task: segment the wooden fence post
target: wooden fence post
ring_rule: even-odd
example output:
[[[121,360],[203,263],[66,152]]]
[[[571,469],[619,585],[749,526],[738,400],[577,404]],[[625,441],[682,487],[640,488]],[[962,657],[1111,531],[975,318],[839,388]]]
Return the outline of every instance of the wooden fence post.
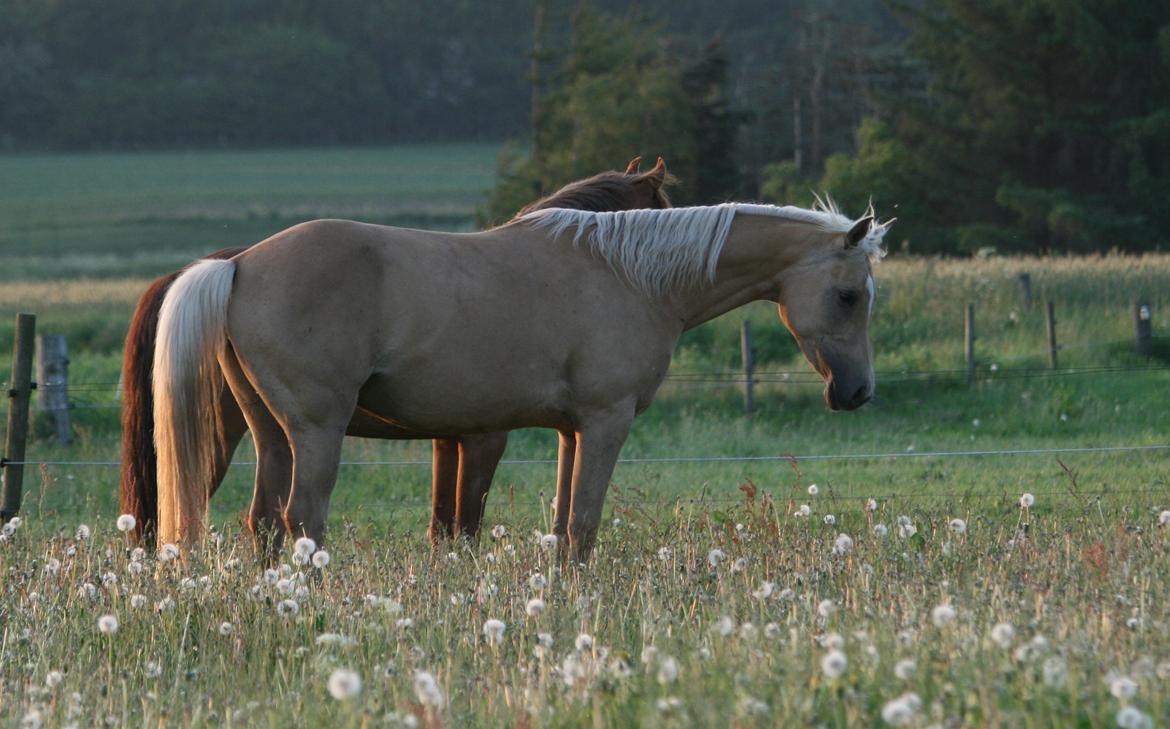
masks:
[[[8,413],[5,446],[0,462],[3,466],[2,501],[0,505],[0,520],[7,521],[19,512],[22,496],[22,485],[28,425],[29,402],[33,385],[31,380],[35,330],[35,314],[21,313],[16,316],[12,369],[8,387]]]
[[[1148,357],[1151,353],[1152,337],[1152,312],[1149,304],[1144,302],[1138,302],[1134,308],[1135,334],[1135,345],[1136,353],[1140,356]]]
[[[972,302],[967,305],[965,320],[965,350],[967,374],[967,385],[973,385],[975,381],[976,364],[975,361],[975,306]]]
[[[1058,369],[1058,348],[1056,330],[1056,321],[1054,313],[1054,306],[1053,301],[1049,300],[1046,307],[1046,317],[1051,369]]]
[[[1021,286],[1023,305],[1026,309],[1031,309],[1033,302],[1032,285],[1030,273],[1023,272],[1018,275],[1018,279]]]
[[[57,445],[69,445],[72,441],[72,432],[67,390],[68,372],[67,341],[65,335],[40,335],[36,339],[38,405],[53,418]]]
[[[741,358],[744,375],[744,409],[745,415],[751,415],[754,411],[753,377],[754,369],[754,361],[751,332],[751,325],[749,320],[743,320],[741,328]]]

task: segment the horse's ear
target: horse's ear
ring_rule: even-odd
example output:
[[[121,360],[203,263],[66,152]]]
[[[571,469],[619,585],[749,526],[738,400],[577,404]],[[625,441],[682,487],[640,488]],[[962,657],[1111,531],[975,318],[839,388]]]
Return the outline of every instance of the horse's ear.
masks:
[[[632,175],[640,173],[641,157],[637,156],[632,159],[629,162],[624,173],[626,175]]]
[[[656,189],[660,189],[665,184],[667,177],[667,170],[663,159],[659,157],[654,168],[648,172],[644,174],[644,178]]]
[[[851,248],[856,246],[868,235],[875,217],[871,214],[867,214],[853,224],[853,225],[846,235],[846,247]]]

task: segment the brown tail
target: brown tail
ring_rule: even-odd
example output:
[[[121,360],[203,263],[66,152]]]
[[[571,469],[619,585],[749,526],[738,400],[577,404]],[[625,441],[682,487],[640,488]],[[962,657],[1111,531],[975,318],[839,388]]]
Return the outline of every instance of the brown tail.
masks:
[[[153,377],[153,360],[160,308],[167,291],[182,271],[178,271],[159,278],[151,284],[139,299],[134,312],[124,346],[122,374],[122,455],[120,489],[120,511],[135,516],[136,526],[133,535],[136,542],[144,546],[154,545],[157,521],[157,454],[154,443]],[[227,248],[206,256],[212,259],[227,259],[244,252],[245,248]]]

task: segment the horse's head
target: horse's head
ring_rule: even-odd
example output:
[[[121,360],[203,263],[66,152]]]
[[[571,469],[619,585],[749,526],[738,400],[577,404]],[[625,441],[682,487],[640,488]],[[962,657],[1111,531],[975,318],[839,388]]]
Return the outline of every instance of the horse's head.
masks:
[[[667,172],[664,161],[659,157],[654,168],[646,172],[639,172],[641,157],[636,157],[628,163],[625,172],[607,171],[582,180],[571,182],[552,194],[528,204],[515,215],[513,221],[533,212],[551,208],[562,208],[591,211],[611,211],[671,208],[671,203],[663,187],[674,182],[675,178]]]
[[[805,259],[785,272],[780,283],[779,312],[781,319],[797,341],[804,356],[825,381],[824,399],[831,410],[852,410],[868,402],[874,391],[874,377],[869,329],[875,301],[875,289],[870,260],[879,254],[880,238],[890,223],[877,224],[871,211],[844,233],[823,233],[832,239],[826,244],[813,246]]]

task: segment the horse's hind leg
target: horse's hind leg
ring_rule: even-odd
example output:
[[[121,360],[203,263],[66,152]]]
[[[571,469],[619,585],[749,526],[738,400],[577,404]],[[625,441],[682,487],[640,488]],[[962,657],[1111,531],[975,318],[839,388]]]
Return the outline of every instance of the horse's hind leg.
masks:
[[[258,553],[263,561],[272,562],[280,552],[283,539],[283,508],[287,503],[292,481],[292,457],[286,434],[245,375],[230,345],[221,359],[221,365],[242,416],[253,435],[257,460],[254,492],[246,523],[253,535]]]
[[[284,520],[290,534],[294,537],[306,536],[323,545],[331,493],[335,485],[348,412],[336,423],[327,425],[289,424],[286,428],[293,455],[293,473],[292,488],[284,514]]]
[[[459,463],[457,513],[457,527],[459,535],[471,538],[476,537],[481,526],[486,499],[495,473],[506,447],[508,434],[504,431],[500,432],[461,436],[459,443]]]

